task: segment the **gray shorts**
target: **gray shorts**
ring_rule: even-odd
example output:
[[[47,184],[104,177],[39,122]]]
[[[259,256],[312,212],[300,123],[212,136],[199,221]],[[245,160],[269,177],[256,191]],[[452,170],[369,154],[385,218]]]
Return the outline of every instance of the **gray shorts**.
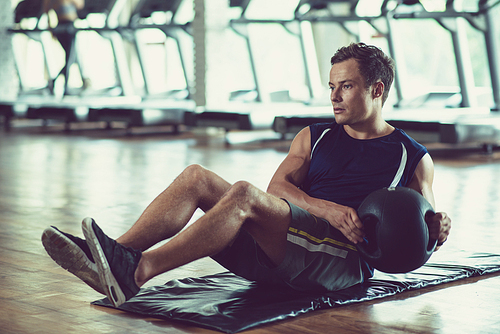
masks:
[[[242,230],[232,245],[212,257],[216,261],[230,271],[245,278],[265,284],[274,284],[287,285],[297,290],[307,291],[314,290],[325,290],[334,291],[347,288],[363,281],[363,263],[355,246],[347,240],[341,232],[333,227],[325,220],[316,217],[305,210],[291,203],[287,202],[290,206],[292,218],[287,235],[287,248],[285,258],[281,264],[274,266],[259,246],[247,232]]]

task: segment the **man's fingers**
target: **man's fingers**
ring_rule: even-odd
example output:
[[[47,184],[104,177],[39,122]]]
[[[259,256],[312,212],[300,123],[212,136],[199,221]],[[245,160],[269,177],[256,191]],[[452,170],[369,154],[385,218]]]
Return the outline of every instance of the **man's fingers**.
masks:
[[[346,226],[344,235],[352,242],[356,244],[359,242],[363,241],[364,236],[364,232],[351,222],[346,222]]]
[[[363,224],[359,218],[356,211],[352,208],[342,207],[342,210],[338,210],[336,214],[331,221],[333,222],[332,226],[333,226],[342,232],[347,239],[355,244],[362,242],[365,235],[363,229]]]
[[[365,236],[364,230],[364,226],[362,222],[358,216],[355,210],[354,209],[351,213],[351,222],[350,220],[351,226],[351,230],[354,234],[356,243],[359,242],[363,241],[363,239]]]
[[[427,219],[427,223],[429,228],[429,235],[431,239],[435,239],[441,242],[445,240],[449,234],[451,226],[451,221],[449,217],[444,213],[439,212],[432,216]]]

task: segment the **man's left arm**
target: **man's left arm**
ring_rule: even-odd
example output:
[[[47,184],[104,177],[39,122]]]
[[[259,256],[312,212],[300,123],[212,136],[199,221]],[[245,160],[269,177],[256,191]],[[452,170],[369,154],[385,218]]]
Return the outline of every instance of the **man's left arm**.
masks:
[[[435,207],[435,201],[432,186],[434,175],[434,165],[432,159],[429,154],[426,154],[418,164],[412,179],[408,187],[415,190],[424,196],[434,209]],[[430,238],[439,240],[436,250],[447,240],[451,227],[451,220],[445,212],[438,212],[434,215],[426,218],[426,221],[429,227]]]

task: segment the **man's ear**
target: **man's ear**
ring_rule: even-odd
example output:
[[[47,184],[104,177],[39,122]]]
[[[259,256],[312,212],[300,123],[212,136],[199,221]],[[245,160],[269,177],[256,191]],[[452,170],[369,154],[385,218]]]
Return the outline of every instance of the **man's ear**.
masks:
[[[377,98],[381,98],[384,92],[385,88],[383,82],[379,81],[375,83],[374,83],[372,87],[372,96],[374,99]]]

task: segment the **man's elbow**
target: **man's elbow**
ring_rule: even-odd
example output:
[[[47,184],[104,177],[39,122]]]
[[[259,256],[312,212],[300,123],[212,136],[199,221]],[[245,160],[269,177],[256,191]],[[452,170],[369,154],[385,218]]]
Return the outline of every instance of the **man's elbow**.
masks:
[[[275,196],[279,196],[279,188],[276,184],[275,182],[271,182],[268,186],[267,189],[267,193],[268,193]]]
[[[284,198],[286,195],[289,188],[289,183],[284,181],[273,181],[268,185],[267,192],[268,193],[277,197]]]

